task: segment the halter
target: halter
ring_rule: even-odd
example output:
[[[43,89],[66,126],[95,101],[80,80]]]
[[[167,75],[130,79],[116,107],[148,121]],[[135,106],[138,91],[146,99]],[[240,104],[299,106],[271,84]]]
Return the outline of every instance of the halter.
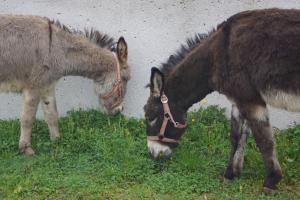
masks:
[[[159,141],[169,143],[179,143],[179,140],[168,138],[164,136],[167,125],[169,121],[173,124],[175,128],[182,129],[186,127],[187,126],[186,122],[185,124],[181,124],[181,123],[175,121],[170,110],[169,103],[168,105],[168,100],[167,96],[163,93],[161,97],[161,101],[163,105],[164,113],[164,119],[162,124],[160,130],[159,134],[156,136],[147,136],[148,140],[155,141]]]
[[[121,76],[120,64],[118,60],[117,56],[114,52],[112,53],[117,63],[116,68],[116,79],[114,83],[113,82],[113,87],[110,91],[105,94],[101,96],[100,97],[100,98],[104,103],[105,108],[109,110],[113,109],[114,108],[120,104],[122,102],[123,90]],[[115,95],[117,92],[118,97],[117,101],[114,104],[110,105],[107,102],[107,100]]]

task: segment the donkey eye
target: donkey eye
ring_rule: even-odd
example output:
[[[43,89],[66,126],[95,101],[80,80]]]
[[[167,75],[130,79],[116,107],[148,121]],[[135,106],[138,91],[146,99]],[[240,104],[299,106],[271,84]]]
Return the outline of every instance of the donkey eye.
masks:
[[[157,118],[155,118],[155,119],[150,121],[149,119],[148,121],[150,126],[156,125],[155,124],[157,120]]]

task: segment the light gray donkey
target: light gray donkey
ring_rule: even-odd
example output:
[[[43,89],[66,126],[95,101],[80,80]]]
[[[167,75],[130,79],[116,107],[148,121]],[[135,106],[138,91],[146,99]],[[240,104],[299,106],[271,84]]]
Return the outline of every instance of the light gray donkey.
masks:
[[[127,45],[123,37],[120,38],[115,49],[113,39],[93,29],[89,31],[85,30],[84,32],[71,30],[57,22],[51,21],[46,18],[35,16],[26,16],[0,15],[0,91],[5,92],[23,92],[24,100],[24,105],[20,120],[21,124],[21,132],[19,144],[20,152],[29,155],[34,154],[31,144],[32,123],[34,121],[39,102],[41,102],[45,118],[50,131],[50,139],[53,140],[59,137],[58,120],[58,115],[55,96],[55,86],[59,79],[65,76],[82,76],[93,80],[95,84],[95,90],[99,97],[100,102],[104,105],[109,114],[114,114],[123,110],[123,101],[127,83],[130,77],[129,67],[127,63],[127,58],[128,52]]]

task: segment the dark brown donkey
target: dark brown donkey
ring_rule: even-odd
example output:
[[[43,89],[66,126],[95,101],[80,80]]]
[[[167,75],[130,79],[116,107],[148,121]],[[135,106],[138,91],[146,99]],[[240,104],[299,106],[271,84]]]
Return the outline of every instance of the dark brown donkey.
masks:
[[[211,92],[217,91],[225,95],[233,103],[231,121],[231,152],[228,166],[224,174],[225,178],[232,179],[240,174],[242,170],[244,157],[243,153],[249,131],[251,130],[262,155],[266,170],[266,175],[264,183],[264,192],[271,192],[277,189],[276,185],[282,178],[281,168],[277,158],[273,133],[269,121],[268,111],[266,105],[269,104],[276,107],[296,112],[300,112],[300,10],[268,9],[242,12],[233,16],[218,26],[216,30],[207,35],[198,35],[192,39],[188,40],[188,44],[184,46],[162,66],[161,71],[156,68],[152,68],[150,88],[150,96],[144,109],[147,122],[148,148],[152,155],[156,158],[162,155],[169,155],[172,147],[177,145],[179,140],[184,132],[186,123],[186,114],[189,107],[198,102]]]

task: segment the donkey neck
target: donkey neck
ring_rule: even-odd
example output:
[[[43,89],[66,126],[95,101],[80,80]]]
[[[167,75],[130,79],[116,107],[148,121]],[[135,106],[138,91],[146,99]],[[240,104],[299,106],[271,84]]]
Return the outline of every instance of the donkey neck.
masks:
[[[64,71],[64,75],[67,76],[71,75],[74,76],[81,76],[92,79],[97,79],[103,75],[103,74],[110,73],[114,72],[116,67],[117,62],[112,52],[107,49],[96,46],[96,45],[84,38],[80,38],[74,43],[77,45],[73,45],[66,49],[66,55],[67,65]]]
[[[207,45],[201,44],[199,46],[189,53],[173,71],[171,71],[167,78],[164,90],[171,102],[180,107],[186,110],[194,104],[198,102],[202,99],[208,94],[212,92],[212,86],[210,85],[211,69],[211,65],[212,65],[209,51]]]

